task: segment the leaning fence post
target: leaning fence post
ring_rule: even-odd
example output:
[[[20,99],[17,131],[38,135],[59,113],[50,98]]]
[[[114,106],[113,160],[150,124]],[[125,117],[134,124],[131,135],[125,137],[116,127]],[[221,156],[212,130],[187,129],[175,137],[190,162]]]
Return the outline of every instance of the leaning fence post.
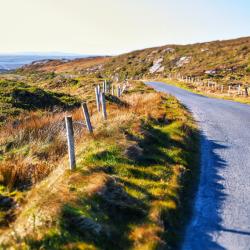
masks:
[[[91,123],[89,114],[87,105],[86,103],[82,103],[82,107],[86,123],[87,128],[90,133],[94,133],[93,132],[92,124]]]
[[[70,169],[73,170],[76,168],[75,150],[74,141],[74,136],[73,125],[72,118],[71,116],[67,116],[65,117],[66,129],[67,137],[68,151],[69,159]]]
[[[101,98],[102,110],[103,117],[106,121],[107,117],[106,106],[105,93],[102,92],[101,94]]]

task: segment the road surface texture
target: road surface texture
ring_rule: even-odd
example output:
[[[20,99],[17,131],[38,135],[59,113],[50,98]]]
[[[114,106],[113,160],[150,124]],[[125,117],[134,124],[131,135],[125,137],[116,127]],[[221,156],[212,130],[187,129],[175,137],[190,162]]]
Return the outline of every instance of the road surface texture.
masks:
[[[230,101],[223,100],[205,97],[164,83],[154,82],[145,83],[158,91],[170,93],[179,99],[193,114],[195,118],[199,123],[202,132],[201,149],[201,173],[199,186],[194,206],[193,217],[187,229],[185,238],[182,249],[187,250],[250,250],[250,106]]]

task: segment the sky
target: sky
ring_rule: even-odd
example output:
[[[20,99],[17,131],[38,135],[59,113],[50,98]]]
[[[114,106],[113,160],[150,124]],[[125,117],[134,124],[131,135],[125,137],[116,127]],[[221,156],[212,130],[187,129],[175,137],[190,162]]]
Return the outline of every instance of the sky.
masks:
[[[207,41],[235,38],[245,36],[250,36],[250,0],[0,0],[0,53],[35,52],[62,52],[99,55],[118,54],[138,49],[168,44],[184,44]]]

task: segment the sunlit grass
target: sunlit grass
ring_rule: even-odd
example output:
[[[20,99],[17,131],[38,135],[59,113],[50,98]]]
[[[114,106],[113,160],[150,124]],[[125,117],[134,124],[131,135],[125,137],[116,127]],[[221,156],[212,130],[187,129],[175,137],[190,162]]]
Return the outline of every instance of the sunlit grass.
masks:
[[[250,104],[250,97],[246,97],[234,95],[235,96],[230,95],[230,96],[226,93],[220,93],[220,91],[214,92],[210,92],[203,90],[197,89],[194,85],[179,81],[172,80],[166,79],[162,79],[160,80],[168,84],[179,87],[192,92],[198,94],[210,97],[215,98],[233,101],[245,104]]]
[[[82,134],[77,141],[77,170],[72,173],[66,170],[64,165],[57,168],[46,178],[35,186],[27,195],[28,202],[14,224],[19,241],[10,241],[12,245],[20,246],[20,241],[25,247],[51,249],[153,249],[164,246],[175,249],[180,242],[181,235],[189,213],[189,206],[182,200],[189,199],[192,194],[198,167],[198,134],[196,126],[189,113],[172,97],[155,93],[139,84],[140,90],[145,93],[131,93],[123,97],[123,101],[128,104],[128,108],[110,103],[108,112],[109,116],[108,122],[99,124],[100,120],[97,116],[93,116],[92,121],[96,130],[93,136]],[[191,187],[183,189],[186,180],[192,183]],[[28,225],[26,233],[22,229]],[[45,151],[48,146],[44,145]],[[77,112],[74,116],[78,118]],[[33,219],[35,222],[30,225]],[[49,229],[45,226],[49,224]]]

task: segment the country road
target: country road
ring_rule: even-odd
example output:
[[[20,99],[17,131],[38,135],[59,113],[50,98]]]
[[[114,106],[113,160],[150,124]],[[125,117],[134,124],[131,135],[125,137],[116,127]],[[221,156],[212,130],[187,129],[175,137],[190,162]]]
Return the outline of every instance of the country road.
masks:
[[[250,250],[250,106],[234,102],[210,98],[195,94],[179,88],[158,82],[146,82],[146,84],[154,88],[158,91],[166,92],[171,94],[178,98],[191,111],[198,122],[202,132],[201,149],[201,173],[199,186],[195,201],[193,217],[187,229],[185,238],[182,249],[187,250]]]

